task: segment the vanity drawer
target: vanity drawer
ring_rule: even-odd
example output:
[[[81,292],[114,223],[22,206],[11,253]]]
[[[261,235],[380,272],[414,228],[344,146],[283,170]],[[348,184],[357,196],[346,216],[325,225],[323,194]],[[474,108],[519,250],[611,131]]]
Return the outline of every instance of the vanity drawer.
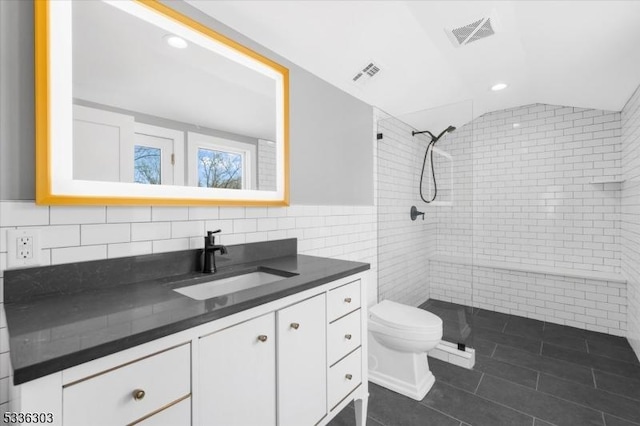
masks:
[[[361,371],[362,371],[361,358],[361,348],[358,349],[329,369],[328,382],[329,407],[332,409],[360,384],[362,380]]]
[[[191,398],[189,397],[135,424],[137,426],[191,426]]]
[[[101,425],[130,424],[190,394],[191,357],[190,344],[185,344],[108,370],[64,386],[63,391],[63,402],[64,422],[65,426],[78,425]]]
[[[330,366],[361,345],[361,310],[359,309],[328,325],[327,342],[328,360]]]
[[[328,309],[328,317],[329,323],[360,307],[360,280],[355,281],[329,291],[327,303]]]

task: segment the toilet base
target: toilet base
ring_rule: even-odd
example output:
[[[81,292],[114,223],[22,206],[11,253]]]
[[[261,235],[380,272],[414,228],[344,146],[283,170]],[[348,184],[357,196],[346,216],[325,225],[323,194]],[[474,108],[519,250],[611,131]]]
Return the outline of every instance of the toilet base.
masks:
[[[426,353],[414,353],[400,352],[386,347],[381,344],[369,333],[369,381],[418,401],[423,399],[435,383],[435,378],[429,369],[428,360]]]

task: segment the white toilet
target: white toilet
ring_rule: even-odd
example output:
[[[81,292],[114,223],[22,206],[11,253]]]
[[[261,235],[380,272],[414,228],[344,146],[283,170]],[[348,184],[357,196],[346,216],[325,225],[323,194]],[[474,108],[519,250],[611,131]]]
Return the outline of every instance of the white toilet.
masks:
[[[388,389],[417,400],[422,400],[435,382],[434,375],[430,372],[426,353],[436,347],[441,340],[443,331],[442,319],[427,311],[387,300],[383,300],[369,310],[368,330],[369,356],[369,380]]]

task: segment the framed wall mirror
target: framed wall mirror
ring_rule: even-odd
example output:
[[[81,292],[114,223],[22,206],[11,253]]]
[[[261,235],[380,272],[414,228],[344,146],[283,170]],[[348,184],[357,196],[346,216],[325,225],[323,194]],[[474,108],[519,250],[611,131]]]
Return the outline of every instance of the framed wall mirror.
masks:
[[[288,205],[289,194],[288,115],[288,69],[158,2],[151,0],[82,1],[45,0],[35,2],[36,54],[36,203],[41,204],[158,205]]]

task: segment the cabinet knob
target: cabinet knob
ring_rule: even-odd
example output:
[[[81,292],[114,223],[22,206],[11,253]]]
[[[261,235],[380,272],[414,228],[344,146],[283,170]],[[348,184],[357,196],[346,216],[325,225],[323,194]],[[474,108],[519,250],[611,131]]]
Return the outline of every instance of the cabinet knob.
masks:
[[[343,300],[347,303],[351,303],[352,299],[351,297],[348,297]]]
[[[144,398],[146,394],[144,390],[140,389],[137,389],[132,392],[133,399],[136,401],[139,401],[143,399]]]
[[[351,334],[346,334],[345,337],[345,339],[350,340],[351,340],[352,336]]]
[[[290,324],[290,327],[296,330],[300,327],[300,324],[295,322]]]
[[[259,334],[258,339],[260,342],[264,342],[268,340],[266,339],[269,338],[265,335],[260,335]]]
[[[354,377],[350,374],[346,374],[345,377],[347,380],[352,380],[352,377]]]

